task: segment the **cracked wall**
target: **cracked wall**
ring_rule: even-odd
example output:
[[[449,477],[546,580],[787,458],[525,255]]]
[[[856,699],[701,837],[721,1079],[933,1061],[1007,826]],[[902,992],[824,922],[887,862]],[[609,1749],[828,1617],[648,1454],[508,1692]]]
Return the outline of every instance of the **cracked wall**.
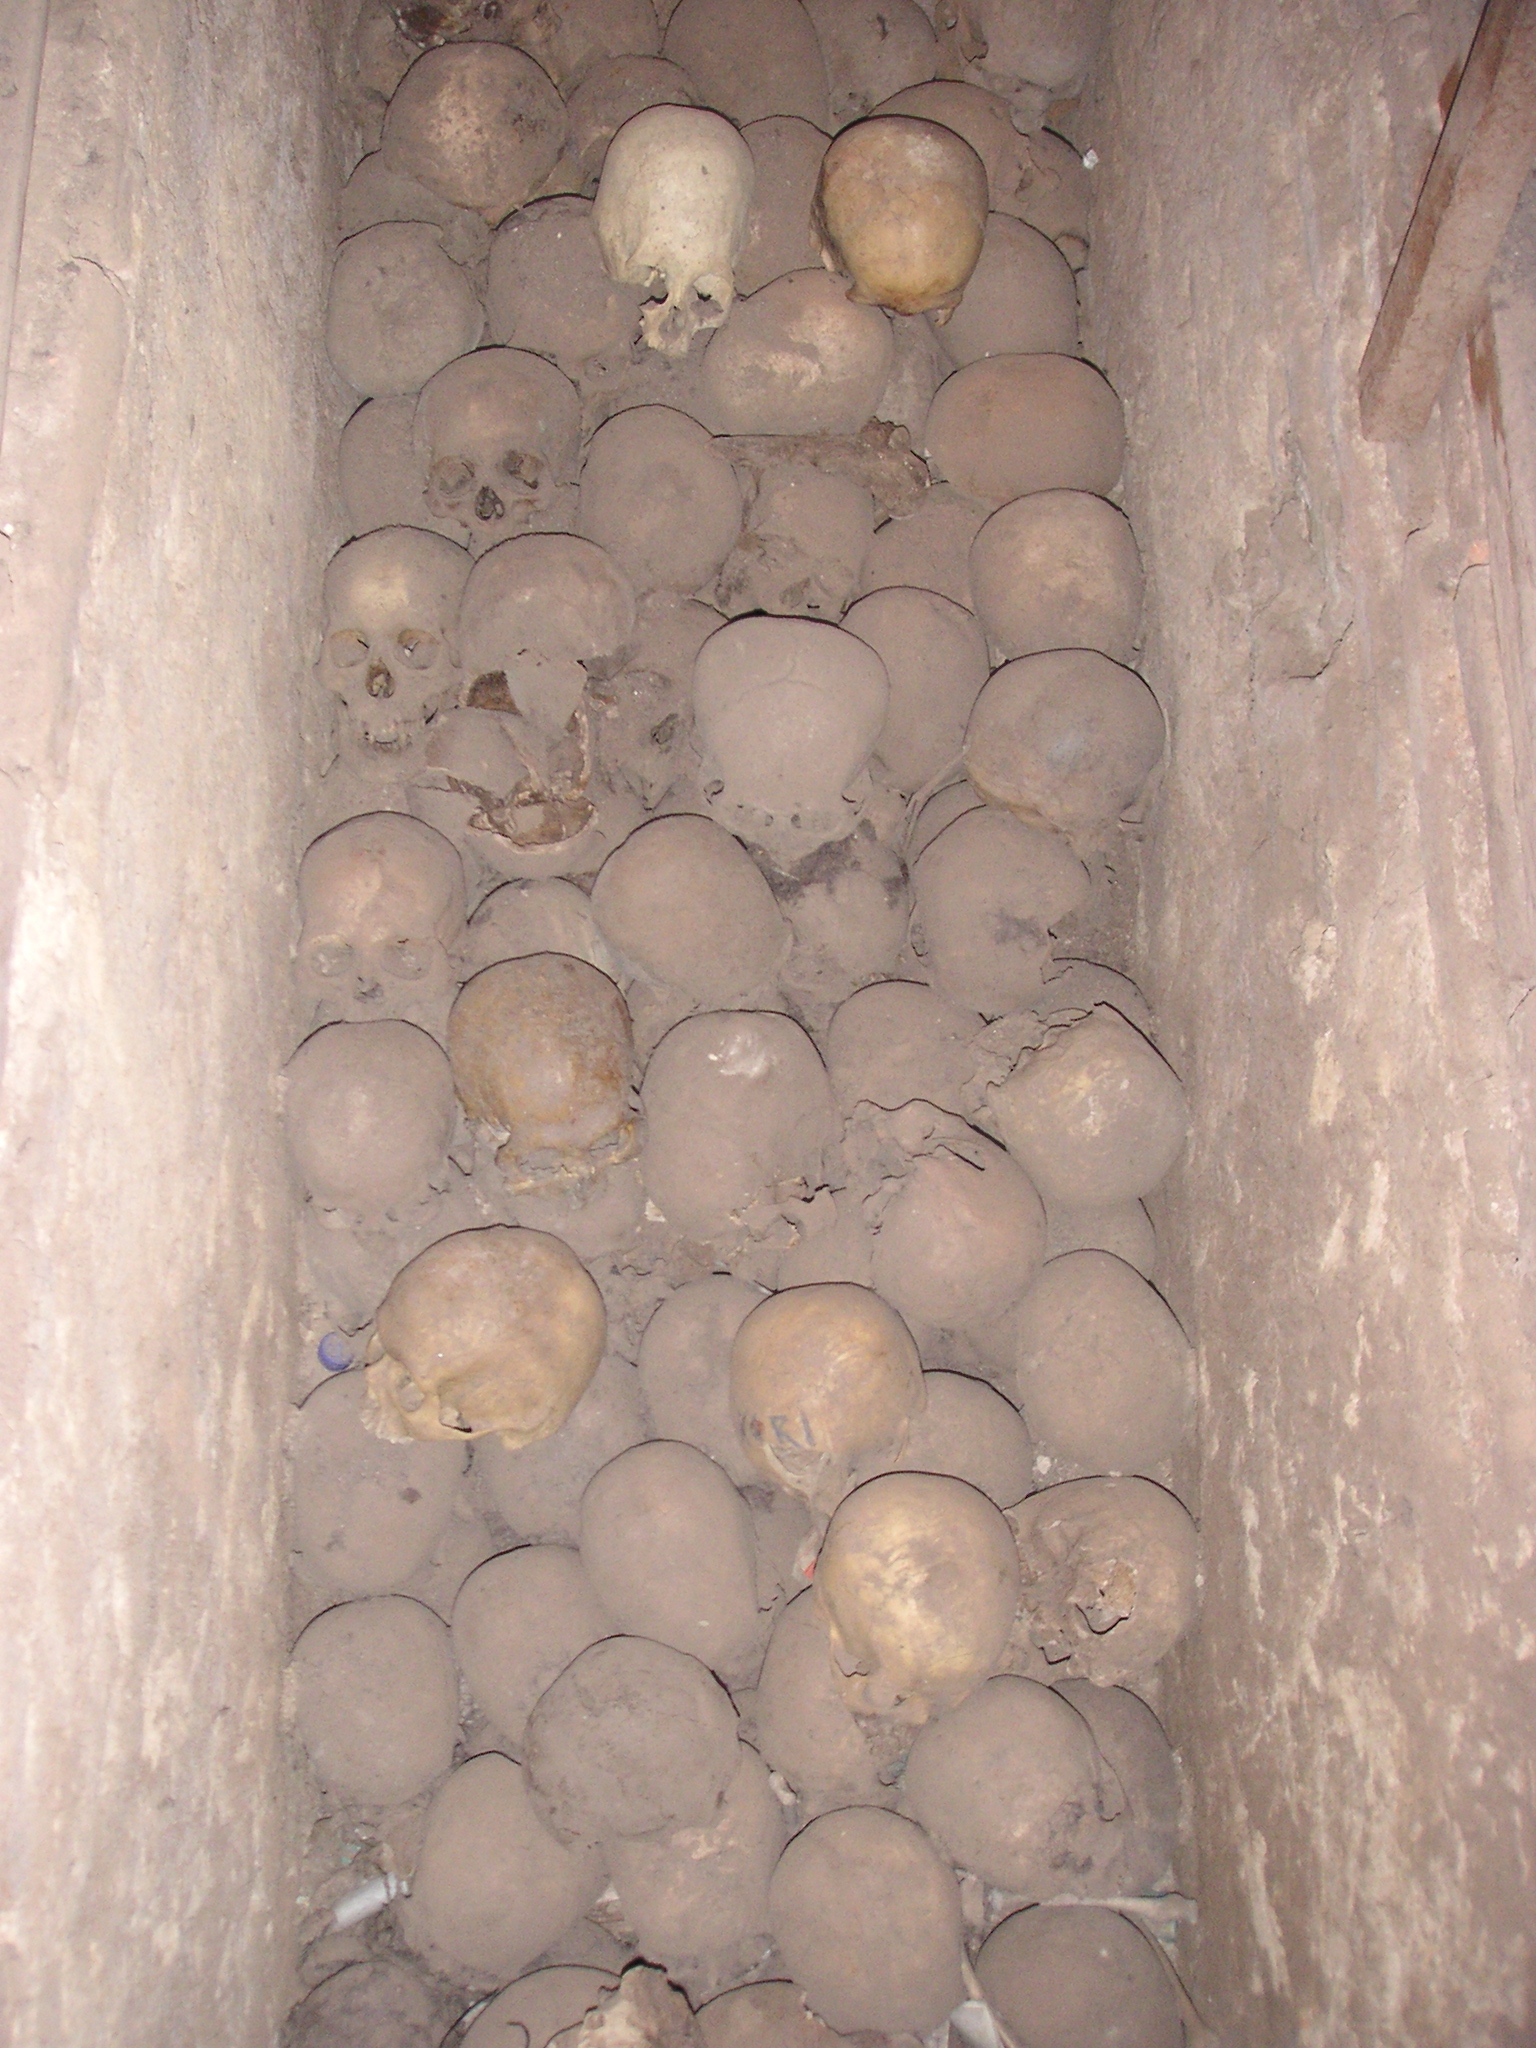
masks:
[[[1168,1053],[1190,1086],[1197,1128],[1160,1221],[1201,1356],[1207,1585],[1201,1630],[1183,1656],[1178,1729],[1197,1765],[1197,1992],[1221,2037],[1250,2048],[1528,2041],[1531,1665],[1530,1384],[1522,1292],[1520,983],[1498,937],[1488,869],[1486,767],[1473,744],[1477,686],[1458,658],[1458,592],[1489,560],[1475,408],[1460,364],[1421,443],[1389,450],[1359,438],[1355,371],[1478,12],[1476,6],[1187,8],[1120,0],[1096,95],[1070,124],[1074,142],[1097,149],[1093,318],[1100,355],[1130,415],[1127,502],[1150,567],[1146,672],[1171,712],[1172,748],[1145,885],[1140,946]]]

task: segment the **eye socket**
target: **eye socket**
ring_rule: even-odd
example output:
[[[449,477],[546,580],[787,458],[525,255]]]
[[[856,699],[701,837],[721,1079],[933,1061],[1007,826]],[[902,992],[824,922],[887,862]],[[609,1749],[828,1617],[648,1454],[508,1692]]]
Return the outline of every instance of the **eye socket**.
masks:
[[[432,464],[430,474],[432,486],[443,497],[450,500],[460,497],[473,487],[475,479],[474,466],[464,457],[442,457]]]
[[[370,650],[367,640],[355,630],[345,629],[330,634],[328,645],[328,652],[333,663],[339,668],[349,668],[357,666],[367,659]]]
[[[431,667],[437,657],[441,643],[435,635],[422,630],[407,627],[401,630],[396,640],[396,646],[401,658],[409,667],[420,670]]]
[[[510,449],[503,456],[498,466],[504,476],[536,488],[542,471],[542,463],[536,454]]]
[[[420,980],[427,974],[431,961],[431,948],[425,943],[412,939],[401,939],[390,943],[381,949],[382,961],[386,971],[395,978],[403,980]]]
[[[323,978],[336,978],[350,972],[355,952],[350,944],[340,940],[320,940],[309,949],[308,962],[312,972]]]

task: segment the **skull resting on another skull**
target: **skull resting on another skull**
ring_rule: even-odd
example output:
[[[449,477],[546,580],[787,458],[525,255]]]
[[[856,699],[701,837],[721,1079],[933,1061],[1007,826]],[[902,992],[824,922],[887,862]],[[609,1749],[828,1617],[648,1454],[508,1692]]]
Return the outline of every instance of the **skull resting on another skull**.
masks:
[[[422,388],[415,415],[415,444],[426,465],[426,505],[435,519],[454,520],[468,531],[470,550],[477,555],[503,539],[530,529],[566,531],[575,506],[574,490],[580,439],[580,400],[576,389],[554,365],[523,350],[487,347],[448,364]]]
[[[314,1009],[313,1024],[398,1017],[439,1034],[457,981],[456,956],[465,931],[465,886],[461,860],[453,845],[428,825],[395,812],[377,812],[346,820],[313,842],[300,865],[298,892],[303,922],[298,951],[301,991]]]
[[[472,563],[466,551],[441,535],[410,527],[388,527],[348,542],[329,563],[324,580],[325,634],[320,663],[321,679],[337,695],[361,738],[372,746],[398,748],[417,738],[426,723],[455,699],[461,680],[455,636],[459,606]]]

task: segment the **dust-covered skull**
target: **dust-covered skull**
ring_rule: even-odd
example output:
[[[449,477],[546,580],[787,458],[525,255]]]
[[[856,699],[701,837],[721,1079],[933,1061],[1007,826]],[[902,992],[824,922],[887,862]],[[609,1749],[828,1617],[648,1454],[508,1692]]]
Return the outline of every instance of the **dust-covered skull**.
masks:
[[[913,1419],[922,1411],[925,1395],[917,1349],[901,1318],[869,1288],[842,1282],[825,1282],[785,1289],[767,1298],[744,1319],[732,1345],[730,1368],[731,1399],[742,1443],[750,1462],[773,1484],[801,1498],[822,1514],[832,1511],[861,1473],[879,1469],[902,1452]]]
[[[1105,27],[1108,0],[963,0],[982,53],[966,67],[969,79],[1007,101],[1015,126],[1024,133],[1039,127],[1052,101],[1076,97]]]
[[[530,725],[529,743],[562,735],[580,707],[589,675],[613,674],[633,637],[636,598],[627,577],[601,546],[568,533],[519,535],[490,550],[475,563],[461,601],[459,627],[465,671],[472,691],[499,678],[506,696],[484,695],[485,708],[506,711]]]
[[[358,391],[372,398],[415,393],[438,368],[477,345],[484,325],[482,309],[468,275],[443,251],[441,231],[423,223],[380,223],[348,238],[338,252],[329,287],[325,334],[327,353],[338,372]]]
[[[773,116],[796,116],[824,129],[828,120],[827,75],[815,29],[799,0],[680,0],[670,15],[663,46],[665,55],[683,67],[697,87],[700,99],[742,125]]]
[[[1078,344],[1078,309],[1075,283],[1070,264],[1049,238],[1011,215],[996,210],[988,215],[981,253],[961,301],[938,330],[940,352],[956,368],[985,357],[1009,353],[1074,353]]]
[[[637,406],[618,413],[598,429],[587,446],[581,476],[579,530],[607,549],[642,593],[665,589],[688,595],[713,580],[742,527],[741,489],[734,469],[699,422],[664,406]]]
[[[392,98],[384,122],[381,151],[386,166],[414,178],[455,205],[480,214],[492,227],[532,197],[558,158],[565,139],[567,114],[547,73],[525,52],[496,43],[473,41],[428,49],[411,67]]]
[[[603,55],[591,63],[567,99],[568,131],[564,164],[569,173],[569,190],[588,197],[595,194],[606,152],[615,133],[629,118],[649,107],[660,105],[693,106],[696,98],[692,85],[680,66],[655,56]]]
[[[800,270],[777,278],[743,302],[704,352],[699,393],[705,417],[716,432],[732,434],[855,434],[873,416],[889,379],[894,347],[889,321],[878,307],[853,304],[843,284],[823,270]]]
[[[855,830],[860,815],[856,784],[872,752],[887,710],[888,684],[883,661],[868,645],[831,623],[797,618],[742,618],[721,629],[701,647],[694,669],[694,709],[698,741],[705,762],[705,795],[717,820],[777,854],[797,858]]]
[[[1052,932],[1058,923],[1086,901],[1088,872],[1060,834],[1025,824],[1005,812],[985,806],[966,811],[942,829],[915,861],[912,941],[934,986],[952,1001],[992,1018],[1027,1007],[1040,996],[1052,955]]]
[[[975,619],[960,605],[930,589],[892,587],[862,597],[845,615],[844,626],[875,649],[885,663],[890,687],[887,715],[876,746],[876,758],[899,790],[910,795],[959,762],[967,719],[988,675],[987,647]]]
[[[524,350],[494,347],[475,352],[444,367],[422,388],[415,415],[415,442],[425,467],[427,506],[435,519],[454,520],[467,531],[470,553],[478,555],[496,543],[526,530],[567,531],[575,504],[575,481],[580,439],[580,398],[575,388],[556,366]]]
[[[816,1564],[816,1600],[830,1627],[832,1653],[848,1703],[858,1713],[915,1726],[956,1706],[997,1668],[1009,1638],[1019,1598],[1019,1561],[1008,1519],[979,1489],[943,1474],[897,1472],[871,1479],[848,1495],[834,1514]]]
[[[313,842],[300,865],[298,891],[302,928],[297,951],[301,992],[315,1024],[398,1017],[440,1034],[456,982],[455,956],[465,930],[465,887],[461,858],[453,845],[431,827],[409,816],[383,811],[348,819]]]
[[[994,510],[1028,493],[1062,488],[1106,495],[1119,481],[1126,441],[1121,401],[1100,371],[1076,357],[1062,354],[1009,354],[985,357],[957,370],[939,387],[928,413],[925,452],[935,474]]]
[[[409,527],[387,527],[347,543],[331,561],[324,579],[325,636],[320,659],[320,679],[337,695],[360,736],[373,746],[398,748],[417,738],[427,722],[455,698],[460,684],[456,637],[459,605],[472,562],[465,550],[440,535]]]
[[[458,995],[448,1025],[448,1044],[456,1088],[469,1116],[506,1135],[497,1154],[498,1163],[516,1189],[583,1180],[634,1155],[633,1060],[628,1012],[615,983],[586,960],[544,952],[497,963],[476,974]]]
[[[1120,663],[1129,661],[1139,631],[1144,577],[1138,548],[1126,515],[1106,500],[1087,492],[1054,490],[1018,498],[991,514],[971,545],[970,574],[976,608],[996,660],[1012,659],[1055,649],[1094,649]]]
[[[427,508],[425,467],[414,445],[413,432],[416,398],[410,394],[366,401],[349,419],[341,434],[338,450],[338,478],[343,502],[353,535],[363,536],[382,528],[397,526],[423,528],[457,542],[463,531],[457,519],[439,520]]]
[[[745,239],[736,270],[737,291],[744,296],[791,272],[813,268],[821,258],[809,213],[827,140],[821,129],[793,116],[774,116],[750,123],[742,134],[752,153],[756,175]]]
[[[651,0],[504,0],[499,36],[529,53],[568,98],[597,62],[608,57],[651,57],[660,47],[661,31]]]
[[[607,270],[619,282],[640,286],[654,295],[641,316],[641,333],[649,346],[675,356],[685,356],[695,335],[723,323],[735,295],[734,266],[744,240],[754,178],[753,155],[736,128],[720,114],[697,108],[657,106],[634,114],[615,134],[604,161],[593,218]]]
[[[452,1074],[441,1048],[425,1031],[397,1019],[325,1026],[303,1042],[285,1069],[285,1127],[291,1154],[310,1201],[320,1213],[343,1224],[368,1226],[398,1216],[427,1201],[441,1183],[454,1124]]]
[[[763,474],[745,531],[720,572],[715,601],[729,617],[754,612],[839,621],[855,589],[874,531],[874,508],[869,492],[853,478],[827,472],[812,464],[774,463]]]
[[[1088,1477],[1047,1487],[1010,1510],[1022,1573],[1021,1631],[1059,1675],[1086,1678],[1099,1685],[1139,1685],[1186,1631],[1195,1616],[1199,1586],[1199,1540],[1194,1522],[1174,1495],[1144,1477]]]
[[[561,1427],[590,1381],[603,1352],[607,1317],[598,1287],[567,1245],[544,1232],[498,1226],[454,1234],[429,1247],[400,1271],[380,1307],[367,1368],[370,1426],[386,1440],[461,1440],[496,1432],[510,1449],[540,1441]]]
[[[487,323],[491,339],[547,357],[584,391],[603,384],[627,365],[642,303],[639,287],[620,284],[608,276],[594,229],[592,203],[581,197],[561,195],[540,200],[510,216],[493,238],[487,281]]]
[[[631,971],[656,985],[676,990],[693,1003],[726,1004],[739,1001],[772,980],[788,949],[789,934],[763,875],[740,844],[706,818],[679,816],[653,819],[628,838],[606,861],[592,890],[592,907],[602,932]]]
[[[932,24],[917,0],[802,0],[817,32],[828,74],[831,119],[834,131],[861,118],[896,92],[933,78],[939,53]]]
[[[845,128],[828,149],[822,165],[813,214],[828,269],[840,269],[852,280],[850,296],[858,303],[885,307],[901,315],[931,312],[940,323],[958,303],[981,253],[988,211],[987,176],[981,157],[964,139],[942,124],[901,115],[880,115]]]

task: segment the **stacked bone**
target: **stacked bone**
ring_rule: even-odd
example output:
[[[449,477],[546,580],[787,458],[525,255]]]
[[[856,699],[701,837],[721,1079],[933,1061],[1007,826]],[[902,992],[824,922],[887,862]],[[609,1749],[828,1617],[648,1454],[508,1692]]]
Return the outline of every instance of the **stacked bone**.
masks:
[[[314,1347],[290,1444],[296,1603],[291,1713],[322,1808],[307,1867],[310,1922],[293,2041],[408,2048],[477,2009],[464,2040],[773,2043],[943,2037],[954,2008],[1014,2043],[1181,2040],[1177,1984],[1147,1930],[1168,1929],[1180,1781],[1148,1696],[1195,1609],[1188,1344],[1155,1287],[1149,1196],[1182,1148],[1185,1104],[1134,985],[1087,953],[1116,951],[1106,891],[1163,745],[1162,712],[1134,669],[1142,569],[1116,489],[1124,440],[1116,395],[1079,353],[1074,271],[1087,257],[1081,164],[1039,121],[1089,61],[1097,7],[970,0],[942,32],[906,0],[598,0],[365,5],[353,43],[376,147],[349,180],[326,329],[334,367],[361,399],[340,438],[350,535],[326,572],[320,680],[336,718],[299,883],[302,1040],[285,1083]]]

